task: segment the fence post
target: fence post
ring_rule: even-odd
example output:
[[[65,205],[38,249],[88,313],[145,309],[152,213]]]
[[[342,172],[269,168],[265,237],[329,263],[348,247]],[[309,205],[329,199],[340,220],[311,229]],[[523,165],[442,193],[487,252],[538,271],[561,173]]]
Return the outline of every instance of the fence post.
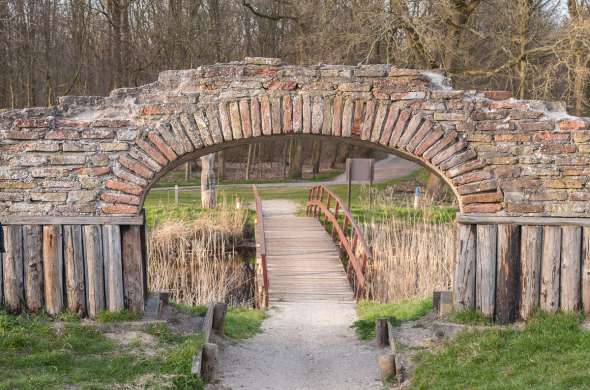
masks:
[[[175,203],[178,204],[179,202],[179,186],[177,185],[175,185]]]

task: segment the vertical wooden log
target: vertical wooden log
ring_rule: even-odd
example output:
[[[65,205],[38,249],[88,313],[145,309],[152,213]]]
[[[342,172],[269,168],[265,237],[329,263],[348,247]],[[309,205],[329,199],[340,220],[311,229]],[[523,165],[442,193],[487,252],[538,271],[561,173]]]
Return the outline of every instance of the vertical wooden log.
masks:
[[[105,268],[105,278],[106,306],[109,311],[120,311],[124,309],[123,276],[121,241],[121,234],[119,225],[105,225],[103,228],[103,241]]]
[[[520,294],[519,290],[520,256],[520,227],[517,225],[499,225],[498,230],[498,264],[496,284],[496,318],[499,323],[509,323],[515,321],[519,312],[519,300]]]
[[[143,266],[141,231],[141,226],[121,226],[122,246],[123,285],[125,307],[130,310],[143,312],[144,308],[144,274],[146,271]]]
[[[104,310],[105,306],[104,274],[103,261],[102,232],[100,225],[88,225],[83,227],[83,235],[84,251],[86,259],[86,280],[87,308],[88,314],[91,318],[95,318],[97,314]]]
[[[580,309],[581,295],[581,250],[582,228],[574,226],[564,226],[562,229],[562,247],[560,297],[560,306],[563,311],[575,311]]]
[[[22,227],[23,231],[23,257],[24,269],[25,291],[25,297],[27,309],[32,312],[37,312],[43,308],[43,294],[44,290],[43,283],[44,276],[43,269],[43,238],[42,227],[39,225],[26,225]]]
[[[521,261],[520,284],[521,289],[520,304],[520,317],[523,319],[528,319],[540,302],[541,263],[543,246],[543,228],[540,226],[523,226],[521,236],[522,236],[521,245]]]
[[[70,312],[78,313],[80,315],[85,315],[86,311],[85,272],[82,231],[81,225],[67,225],[63,227],[64,239],[64,252],[65,274],[66,297],[67,307]]]
[[[583,310],[585,314],[590,314],[590,227],[584,227],[582,241],[583,241],[582,248],[582,300]]]
[[[494,317],[495,301],[497,258],[497,249],[498,225],[477,225],[476,262],[476,309],[480,311],[487,317]]]
[[[0,306],[4,305],[4,287],[3,268],[3,261],[4,253],[0,251]],[[0,227],[1,230],[3,228],[1,227]]]
[[[456,262],[453,290],[453,299],[454,305],[457,310],[475,309],[475,287],[476,265],[476,225],[458,224],[457,229]]]
[[[44,267],[43,265],[44,277],[45,305],[47,313],[51,315],[57,315],[62,311],[64,306],[63,293],[63,263],[62,240],[62,229],[61,225],[47,225],[43,227],[43,249]]]
[[[541,310],[553,313],[559,309],[560,289],[561,248],[562,234],[561,227],[557,226],[545,226],[543,233],[543,240],[540,289],[540,306]]]
[[[24,303],[23,258],[22,227],[18,225],[3,226],[4,231],[5,245],[6,252],[4,253],[3,260],[4,292],[4,303],[7,309],[12,312],[20,312],[24,307]]]
[[[224,331],[225,321],[227,310],[227,304],[223,303],[216,303],[214,307],[213,320],[212,328],[216,334],[220,336],[224,336]]]
[[[377,318],[375,324],[375,331],[377,343],[380,348],[382,348],[390,344],[389,343],[388,318]]]

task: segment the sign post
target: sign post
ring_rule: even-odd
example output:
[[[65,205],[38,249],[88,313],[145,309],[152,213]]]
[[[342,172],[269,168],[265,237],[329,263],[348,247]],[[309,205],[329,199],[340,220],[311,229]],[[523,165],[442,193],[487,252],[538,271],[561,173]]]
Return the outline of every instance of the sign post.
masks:
[[[374,178],[374,159],[366,159],[357,158],[353,159],[347,159],[346,166],[346,174],[348,186],[348,201],[347,206],[350,211],[351,207],[352,182],[368,183],[370,185],[369,194],[369,203],[372,204],[372,196],[371,191]]]

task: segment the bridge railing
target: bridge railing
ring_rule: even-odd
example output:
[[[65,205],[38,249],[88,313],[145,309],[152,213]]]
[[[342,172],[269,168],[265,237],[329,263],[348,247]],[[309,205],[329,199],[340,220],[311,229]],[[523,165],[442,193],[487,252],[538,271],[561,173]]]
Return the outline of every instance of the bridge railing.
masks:
[[[342,201],[337,195],[324,186],[318,185],[310,189],[308,196],[308,200],[306,210],[308,215],[317,217],[331,234],[332,238],[339,241],[341,247],[346,253],[348,259],[347,268],[347,275],[353,287],[357,299],[362,298],[365,288],[365,273],[367,265],[372,257],[372,253],[364,237],[363,233]]]
[[[251,186],[254,194],[256,209],[255,236],[256,244],[256,273],[255,277],[256,283],[256,295],[257,293],[256,305],[260,308],[267,308],[269,299],[269,286],[266,247],[266,233],[264,223],[261,198],[260,197],[256,185]]]

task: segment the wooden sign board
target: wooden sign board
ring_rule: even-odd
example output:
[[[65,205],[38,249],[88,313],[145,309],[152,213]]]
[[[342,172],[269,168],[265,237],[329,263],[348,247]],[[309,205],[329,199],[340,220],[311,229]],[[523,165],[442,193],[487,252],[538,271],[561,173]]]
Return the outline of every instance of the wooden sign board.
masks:
[[[347,159],[346,169],[347,181],[350,183],[355,182],[368,183],[372,184],[374,180],[374,159],[368,159],[356,158],[354,159]]]

